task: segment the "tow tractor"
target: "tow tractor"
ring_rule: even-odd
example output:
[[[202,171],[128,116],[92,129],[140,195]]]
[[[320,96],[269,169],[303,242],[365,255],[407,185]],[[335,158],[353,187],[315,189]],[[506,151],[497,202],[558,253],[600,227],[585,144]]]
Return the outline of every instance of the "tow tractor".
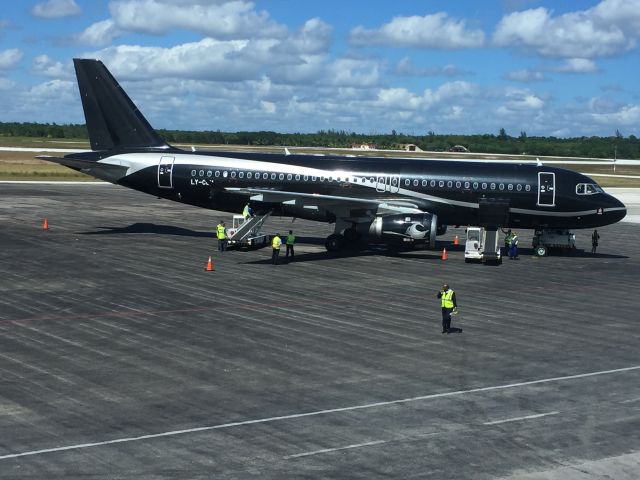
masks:
[[[261,228],[272,211],[258,215],[246,217],[242,215],[233,215],[232,223],[232,227],[227,230],[228,246],[238,248],[258,248],[267,245],[271,239],[269,235],[260,233]]]
[[[534,235],[532,242],[532,246],[537,256],[546,256],[550,249],[560,249],[569,252],[576,249],[575,240],[575,235],[568,230],[564,229],[536,229]]]
[[[467,236],[465,246],[465,263],[473,262],[492,263],[498,265],[502,263],[501,251],[498,242],[498,234],[497,229],[486,229],[482,227],[468,227],[466,231]]]

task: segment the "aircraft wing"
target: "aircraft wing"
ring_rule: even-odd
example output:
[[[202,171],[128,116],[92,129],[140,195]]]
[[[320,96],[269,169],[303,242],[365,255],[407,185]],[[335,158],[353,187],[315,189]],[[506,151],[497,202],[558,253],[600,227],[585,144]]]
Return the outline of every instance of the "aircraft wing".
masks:
[[[293,205],[304,208],[321,208],[331,211],[344,211],[352,208],[365,209],[371,209],[375,211],[380,211],[385,209],[404,212],[421,212],[422,210],[413,202],[401,199],[378,199],[338,196],[285,191],[255,188],[227,188],[226,190],[230,192],[244,194],[250,196],[251,200],[269,203],[280,203]]]

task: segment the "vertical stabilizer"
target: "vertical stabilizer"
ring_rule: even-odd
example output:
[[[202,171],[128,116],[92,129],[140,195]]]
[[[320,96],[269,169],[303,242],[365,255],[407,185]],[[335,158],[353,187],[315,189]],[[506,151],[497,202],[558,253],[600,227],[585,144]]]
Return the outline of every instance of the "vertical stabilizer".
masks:
[[[74,64],[92,150],[103,150],[154,147],[160,148],[167,147],[167,144],[151,126],[135,105],[101,61],[86,59],[74,59]]]

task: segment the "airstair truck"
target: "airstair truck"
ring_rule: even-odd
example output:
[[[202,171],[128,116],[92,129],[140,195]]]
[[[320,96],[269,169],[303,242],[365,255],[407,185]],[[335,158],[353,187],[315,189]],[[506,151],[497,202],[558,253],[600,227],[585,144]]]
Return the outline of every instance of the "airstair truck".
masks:
[[[501,251],[498,242],[499,238],[497,230],[492,229],[488,230],[481,227],[468,227],[466,232],[467,236],[465,246],[465,262],[477,262],[498,264],[502,263]]]
[[[270,236],[259,231],[271,212],[269,211],[258,215],[246,217],[242,215],[234,215],[231,228],[227,229],[228,243],[229,247],[244,248],[252,248],[266,246],[270,241]]]

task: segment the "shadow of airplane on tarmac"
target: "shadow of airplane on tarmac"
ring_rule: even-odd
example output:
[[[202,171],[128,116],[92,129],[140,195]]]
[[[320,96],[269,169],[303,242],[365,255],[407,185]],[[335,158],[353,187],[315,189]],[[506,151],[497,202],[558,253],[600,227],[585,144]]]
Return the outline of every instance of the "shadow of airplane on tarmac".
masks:
[[[151,234],[168,235],[192,237],[197,237],[214,238],[215,234],[211,231],[197,231],[169,225],[161,225],[150,223],[135,223],[125,227],[96,227],[102,230],[86,232],[79,232],[79,234],[86,235],[99,235],[122,234]]]

